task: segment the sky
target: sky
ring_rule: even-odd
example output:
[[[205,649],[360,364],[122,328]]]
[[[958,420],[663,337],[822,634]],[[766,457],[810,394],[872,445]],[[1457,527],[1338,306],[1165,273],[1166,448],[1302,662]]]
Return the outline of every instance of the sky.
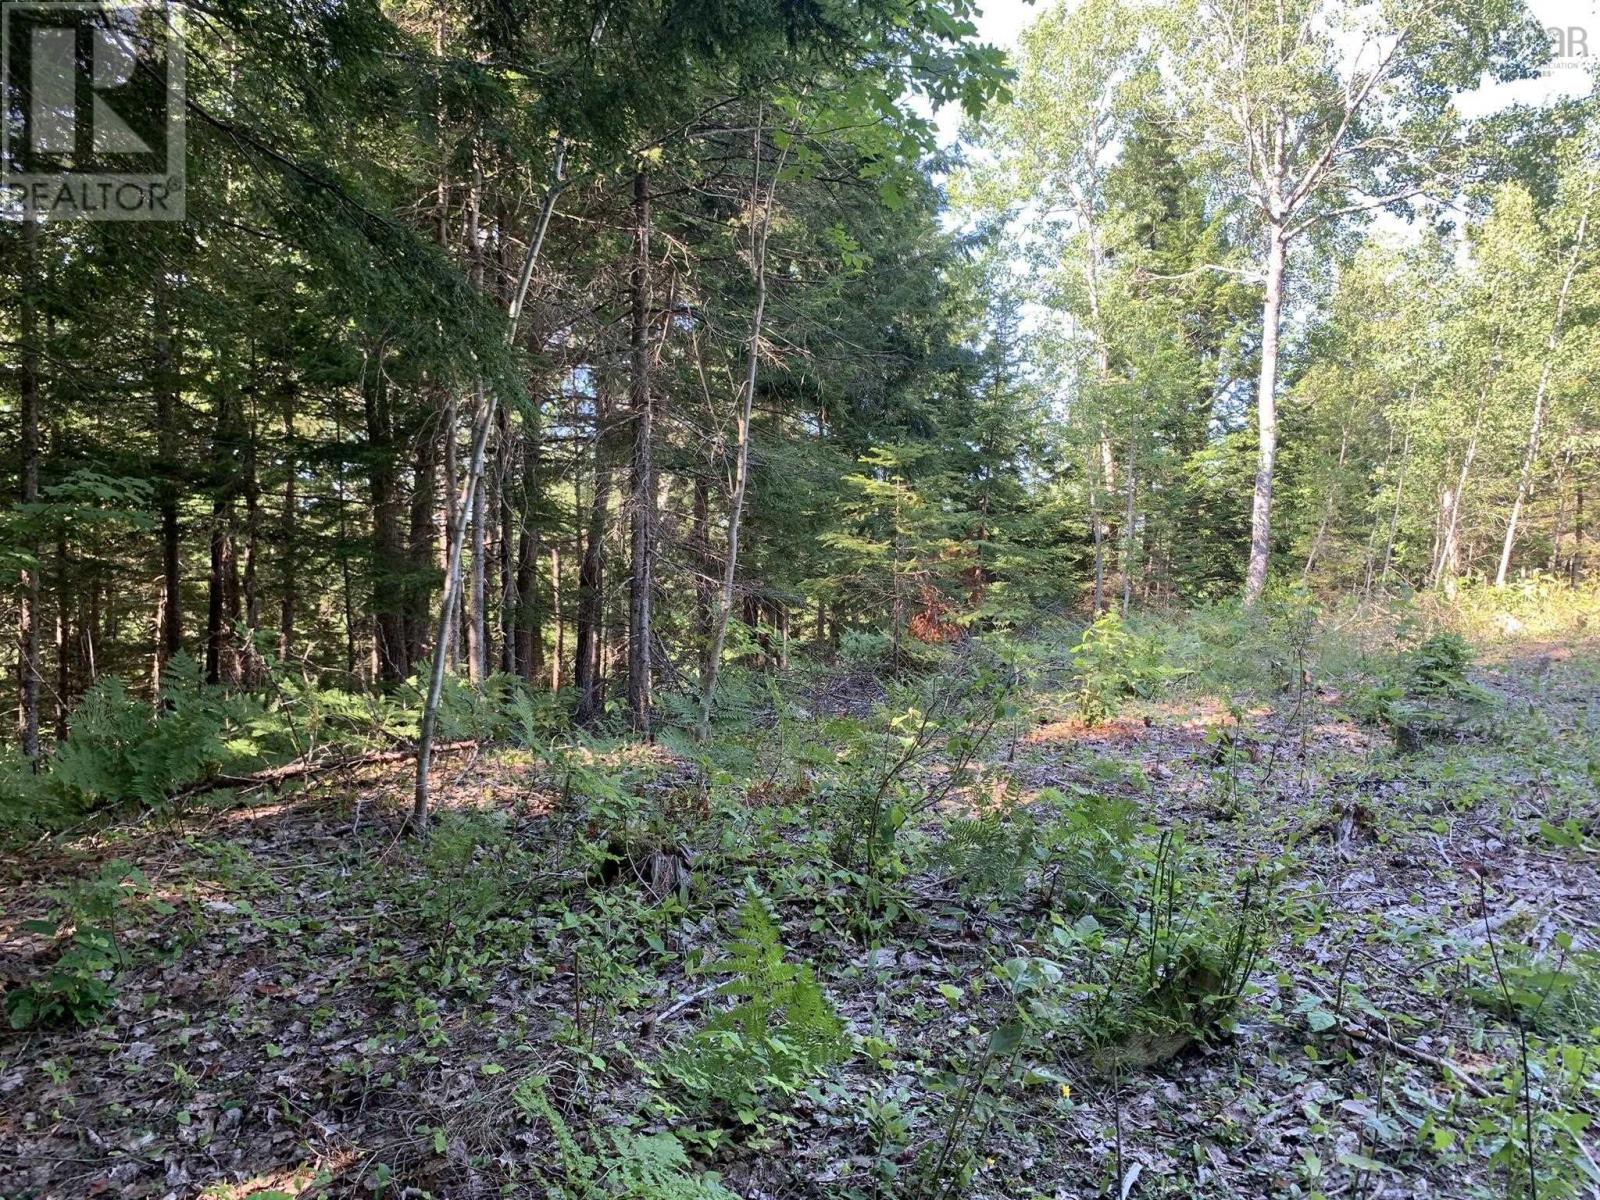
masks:
[[[1479,116],[1517,102],[1535,104],[1584,92],[1588,86],[1588,67],[1600,57],[1600,0],[1528,0],[1528,5],[1541,24],[1550,29],[1571,30],[1579,31],[1572,37],[1573,50],[1587,48],[1587,56],[1573,55],[1556,60],[1539,78],[1508,84],[1495,84],[1462,98],[1461,107],[1466,115]],[[1019,0],[987,0],[977,20],[980,39],[1008,50],[1015,48],[1021,30],[1053,0],[1032,4]],[[958,106],[950,105],[935,115],[943,146],[956,142],[962,117]]]

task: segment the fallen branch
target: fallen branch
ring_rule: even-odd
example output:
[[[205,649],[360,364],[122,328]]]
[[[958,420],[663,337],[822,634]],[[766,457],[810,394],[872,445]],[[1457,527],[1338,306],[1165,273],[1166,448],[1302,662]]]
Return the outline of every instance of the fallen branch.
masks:
[[[1402,1056],[1432,1067],[1442,1074],[1456,1078],[1473,1095],[1486,1100],[1493,1098],[1493,1093],[1456,1063],[1396,1039],[1368,1025],[1357,1023],[1345,1016],[1328,996],[1312,984],[1301,984],[1328,1005],[1338,1019],[1340,1031],[1357,1040],[1380,1045]]]
[[[370,752],[341,758],[316,761],[302,760],[243,776],[218,775],[181,793],[180,798],[224,788],[276,787],[290,781],[343,770],[408,761],[417,756],[416,747],[396,750]],[[436,746],[432,749],[435,755],[465,752],[479,747],[478,740],[465,740]]]
[[[641,1025],[641,1031],[647,1034],[655,1027],[666,1022],[683,1010],[715,993],[723,985],[719,984],[711,984],[681,998],[662,1012],[647,1018]]]

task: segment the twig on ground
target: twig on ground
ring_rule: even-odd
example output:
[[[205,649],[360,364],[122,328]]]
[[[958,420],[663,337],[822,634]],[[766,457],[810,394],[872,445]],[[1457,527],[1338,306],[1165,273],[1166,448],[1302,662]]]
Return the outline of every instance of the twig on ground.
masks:
[[[1336,1009],[1342,1032],[1355,1039],[1381,1046],[1410,1059],[1429,1066],[1460,1081],[1472,1094],[1482,1099],[1491,1099],[1493,1094],[1459,1065],[1449,1060],[1398,1040],[1368,1025],[1355,1022],[1342,1012]],[[1322,990],[1307,982],[1300,984],[1332,1007],[1334,1002]]]

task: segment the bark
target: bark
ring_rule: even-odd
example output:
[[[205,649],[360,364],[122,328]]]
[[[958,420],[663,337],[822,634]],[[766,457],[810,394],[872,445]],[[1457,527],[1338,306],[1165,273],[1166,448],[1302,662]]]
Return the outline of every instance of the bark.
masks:
[[[596,390],[596,432],[594,440],[594,482],[587,528],[582,537],[582,549],[578,575],[574,677],[578,693],[576,719],[587,725],[597,719],[603,708],[603,657],[602,634],[604,603],[603,544],[611,487],[608,453],[610,414],[606,385],[602,382]]]
[[[562,673],[566,652],[566,624],[561,591],[562,573],[560,547],[553,544],[550,550],[551,574],[551,606],[555,627],[555,648],[550,664],[550,687],[553,692],[560,692],[564,682]]]
[[[742,520],[748,483],[751,427],[768,293],[767,250],[778,179],[787,151],[781,156],[758,217],[753,213],[750,254],[755,291],[755,304],[746,352],[745,373],[740,396],[734,485],[729,518],[727,555],[713,619],[711,639],[702,668],[701,685],[702,701],[697,736],[702,743],[708,739],[727,628],[733,604]],[[755,135],[755,161],[760,168],[761,132],[758,123]],[[761,188],[758,174],[752,208],[756,208]]]
[[[365,405],[374,566],[371,598],[378,677],[382,682],[393,683],[404,679],[409,672],[402,592],[407,568],[401,534],[393,416],[384,364],[380,353],[369,362],[363,388]]]
[[[518,494],[520,525],[517,544],[515,629],[516,633],[516,664],[521,677],[529,683],[537,681],[544,672],[543,632],[538,601],[538,563],[542,553],[535,512],[538,494],[539,457],[536,434],[524,438]]]
[[[177,340],[174,332],[169,290],[165,276],[158,267],[155,284],[153,345],[154,368],[152,381],[156,404],[157,448],[159,463],[158,506],[160,514],[163,569],[161,619],[156,659],[158,668],[182,650],[181,575],[181,531],[179,521],[179,498],[180,492],[178,458],[179,430],[178,404],[179,376]]]
[[[489,653],[486,616],[486,505],[483,490],[474,488],[467,506],[471,516],[470,526],[471,552],[469,601],[466,624],[468,676],[473,683],[481,683],[488,673]]]
[[[412,468],[412,482],[407,543],[408,577],[404,608],[408,660],[413,667],[428,658],[431,620],[432,576],[436,551],[435,509],[438,503],[437,477],[443,436],[438,424],[443,414],[433,414],[418,432]]]
[[[518,674],[519,597],[517,511],[514,505],[517,447],[514,443],[507,411],[502,406],[499,427],[500,462],[498,495],[500,520],[498,551],[500,614],[500,670],[509,677]]]
[[[485,501],[481,490],[474,485],[468,487],[465,504],[470,516],[471,545],[469,601],[465,619],[468,675],[471,682],[480,683],[488,672],[488,653],[485,604],[486,583],[485,562]],[[473,178],[468,195],[467,245],[473,287],[480,293],[484,291],[485,265],[481,241],[483,180],[481,139],[475,138],[473,149]],[[492,428],[495,416],[484,405],[480,395],[477,416],[488,416]]]
[[[277,652],[280,662],[286,662],[293,652],[299,585],[297,556],[299,552],[297,531],[298,525],[297,465],[294,424],[296,392],[292,384],[284,390],[281,415],[284,438],[284,468],[283,507],[280,523],[282,570],[282,592],[280,602],[278,647]]]
[[[1281,221],[1269,221],[1267,262],[1263,305],[1261,359],[1258,383],[1258,464],[1253,491],[1251,541],[1244,596],[1246,605],[1253,605],[1265,591],[1271,550],[1271,513],[1277,446],[1277,422],[1276,401],[1283,292],[1286,270],[1287,233]]]
[[[1124,467],[1125,479],[1125,498],[1124,527],[1122,533],[1123,558],[1122,565],[1122,592],[1121,613],[1126,618],[1131,605],[1132,583],[1135,552],[1136,502],[1136,474],[1135,465],[1136,433],[1129,438],[1127,462]]]
[[[1546,415],[1549,382],[1563,330],[1566,306],[1572,282],[1582,257],[1588,219],[1588,203],[1595,187],[1591,180],[1567,265],[1559,291],[1556,309],[1547,341],[1515,497],[1507,525],[1494,583],[1497,588],[1504,586],[1518,531],[1519,520],[1530,489]]]
[[[630,710],[634,731],[648,737],[651,731],[651,654],[656,490],[653,459],[653,417],[649,353],[649,329],[651,298],[650,259],[650,205],[648,172],[636,172],[634,182],[635,251],[633,268],[630,385],[630,413],[634,428],[631,474],[631,573],[629,595],[628,685]]]
[[[39,291],[39,225],[30,219],[23,224],[24,260],[20,291],[20,394],[19,499],[24,506],[37,503],[39,492],[41,354],[38,309]],[[18,640],[19,686],[18,739],[23,756],[36,762],[39,755],[39,652],[38,635],[39,579],[36,567],[28,566],[19,573]]]
[[[241,662],[241,681],[246,688],[258,687],[264,675],[264,665],[260,660],[256,639],[259,628],[259,605],[257,568],[260,542],[260,490],[258,474],[258,429],[255,406],[252,401],[244,449],[243,471],[241,483],[246,512],[242,594],[243,598],[242,617],[246,638],[240,648]]]
[[[213,456],[215,467],[209,549],[206,670],[207,683],[236,686],[241,682],[240,657],[234,632],[240,613],[237,550],[235,535],[235,505],[241,479],[233,399],[225,388],[218,394]]]
[[[425,832],[429,821],[429,772],[438,707],[443,687],[446,651],[460,594],[462,549],[465,538],[465,514],[479,485],[490,427],[493,422],[496,397],[478,386],[479,414],[466,484],[466,493],[448,539],[449,552],[444,592],[427,693],[420,722],[417,752],[417,771],[409,827],[418,834]],[[521,273],[509,307],[506,334],[508,343],[515,344],[526,299],[554,208],[562,189],[566,142],[557,138],[550,180],[541,214],[524,257]]]
[[[444,501],[443,524],[445,535],[439,546],[439,568],[441,575],[448,574],[450,558],[449,531],[454,529],[458,521],[459,487],[458,405],[453,395],[446,404],[443,448],[445,497]],[[451,626],[445,642],[444,655],[449,670],[456,670],[460,661],[463,637],[458,611],[451,616]]]
[[[68,715],[72,684],[69,609],[71,604],[70,551],[64,523],[58,525],[56,542],[55,599],[55,638],[56,672],[54,703],[54,734],[58,747],[67,737]],[[54,437],[56,454],[60,454],[60,439],[58,431]]]

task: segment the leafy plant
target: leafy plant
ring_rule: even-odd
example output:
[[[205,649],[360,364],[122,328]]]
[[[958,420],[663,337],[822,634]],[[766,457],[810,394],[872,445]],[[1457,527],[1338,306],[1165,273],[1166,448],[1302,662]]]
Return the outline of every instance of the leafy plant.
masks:
[[[1125,701],[1131,697],[1152,695],[1160,684],[1181,674],[1163,663],[1159,648],[1153,640],[1141,637],[1129,631],[1117,613],[1108,611],[1086,629],[1070,653],[1077,680],[1075,699],[1080,714],[1086,725],[1097,725],[1117,715]]]
[[[1076,1035],[1095,1064],[1108,1071],[1147,1066],[1170,1058],[1195,1041],[1205,1041],[1225,1025],[1244,992],[1266,938],[1266,907],[1259,887],[1248,880],[1233,899],[1209,888],[1179,839],[1169,833],[1141,863],[1127,906],[1104,920],[1089,912],[1070,922],[1055,916],[1043,941],[1054,953],[1025,960],[1061,985],[1053,992],[1038,988],[1032,1003],[1034,1020],[1056,1022]]]
[[[745,1120],[753,1120],[762,1095],[773,1090],[788,1096],[823,1068],[843,1058],[847,1049],[843,1026],[808,967],[786,961],[778,926],[764,899],[752,892],[741,907],[739,927],[725,958],[706,968],[707,972],[732,976],[717,989],[717,996],[738,1001],[733,1007],[717,1014],[664,1059],[663,1070],[703,1102],[722,1104]]]
[[[931,856],[958,881],[964,897],[1016,896],[1034,882],[1054,908],[1077,913],[1116,905],[1136,853],[1134,843],[1138,829],[1136,805],[1124,798],[1084,788],[1075,790],[1070,797],[1053,788],[1041,792],[1030,806],[999,807],[975,817],[952,817],[943,824],[944,838]]]
[[[1476,693],[1466,678],[1466,671],[1472,661],[1472,649],[1460,634],[1450,631],[1442,631],[1431,636],[1414,648],[1406,658],[1406,693],[1414,697],[1429,697],[1440,696],[1460,699]]]
[[[565,1200],[737,1200],[736,1196],[720,1184],[714,1174],[695,1172],[678,1139],[667,1131],[645,1136],[626,1129],[601,1130],[600,1136],[605,1142],[597,1155],[583,1151],[567,1122],[550,1101],[547,1092],[548,1080],[541,1076],[529,1076],[512,1091],[512,1103],[527,1121],[542,1120],[552,1131],[564,1177],[558,1194]]]
[[[60,746],[50,768],[49,783],[78,805],[134,801],[157,806],[182,787],[205,779],[232,756],[225,731],[239,719],[242,702],[228,700],[199,683],[198,669],[190,659],[177,659],[170,665],[158,705],[129,696],[120,679],[106,678],[89,691],[72,714],[67,740]]]
[[[119,912],[130,896],[147,888],[143,874],[120,858],[104,865],[93,879],[56,892],[59,907],[54,919],[25,922],[25,931],[49,937],[66,936],[64,947],[39,978],[10,991],[4,999],[10,1027],[19,1029],[65,1021],[86,1025],[94,1023],[115,1000],[114,976],[126,959],[118,937]]]

